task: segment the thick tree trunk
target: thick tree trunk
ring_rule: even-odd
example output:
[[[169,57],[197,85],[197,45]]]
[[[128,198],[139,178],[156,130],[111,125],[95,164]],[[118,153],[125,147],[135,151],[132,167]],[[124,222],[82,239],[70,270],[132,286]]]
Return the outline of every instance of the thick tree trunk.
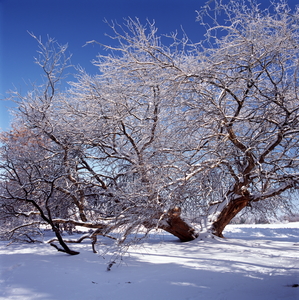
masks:
[[[198,234],[192,226],[186,222],[181,218],[181,210],[178,206],[168,211],[167,216],[164,220],[165,221],[158,224],[158,228],[162,229],[172,234],[180,239],[180,241],[184,242],[191,241],[197,238]]]
[[[216,219],[211,221],[211,225],[210,227],[213,234],[219,237],[223,237],[223,231],[224,229],[230,222],[244,207],[248,206],[250,199],[248,196],[243,195],[231,201],[229,201],[229,203],[225,206],[224,206],[217,216]]]

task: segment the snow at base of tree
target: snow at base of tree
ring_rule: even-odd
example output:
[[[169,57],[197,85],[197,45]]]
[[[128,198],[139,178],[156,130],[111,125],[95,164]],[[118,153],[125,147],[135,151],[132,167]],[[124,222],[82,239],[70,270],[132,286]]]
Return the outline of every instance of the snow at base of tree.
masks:
[[[70,299],[74,300],[123,299],[137,300],[170,299],[174,300],[193,299],[235,299],[250,300],[281,299],[290,300],[299,299],[299,222],[294,223],[251,225],[228,225],[224,233],[225,239],[207,237],[204,241],[199,238],[191,242],[181,243],[171,235],[160,233],[150,236],[139,245],[129,249],[129,253],[120,260],[113,257],[105,252],[105,244],[107,240],[103,239],[98,247],[102,251],[94,255],[89,242],[71,246],[80,252],[79,256],[71,256],[58,252],[47,244],[13,244],[7,247],[7,241],[0,242],[0,300],[61,300]]]

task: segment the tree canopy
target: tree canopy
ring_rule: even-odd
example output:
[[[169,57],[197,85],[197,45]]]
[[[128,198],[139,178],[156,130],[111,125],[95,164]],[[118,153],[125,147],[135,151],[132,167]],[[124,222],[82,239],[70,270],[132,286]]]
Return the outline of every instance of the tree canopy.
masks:
[[[14,92],[11,98],[18,103],[13,129],[1,135],[1,167],[0,216],[2,234],[11,239],[25,238],[32,242],[37,229],[47,225],[54,231],[61,246],[54,247],[70,254],[78,254],[68,248],[60,232],[80,225],[92,230],[82,238],[90,238],[95,244],[97,235],[108,236],[123,244],[132,233],[149,231],[158,228],[168,231],[183,241],[191,241],[205,231],[220,237],[225,227],[239,212],[248,210],[265,215],[279,211],[294,211],[295,196],[290,194],[298,189],[299,106],[298,101],[299,31],[299,10],[291,11],[284,1],[279,1],[263,11],[254,1],[209,1],[198,14],[198,20],[206,29],[205,39],[193,44],[185,34],[180,40],[176,34],[170,35],[170,41],[164,45],[153,22],[142,25],[138,19],[128,19],[123,25],[109,24],[118,43],[115,47],[106,46],[107,55],[99,55],[93,62],[99,74],[92,76],[77,67],[76,78],[65,91],[59,90],[58,85],[69,62],[65,47],[51,39],[45,44],[36,36],[40,55],[36,60],[45,74],[45,83],[24,95]]]

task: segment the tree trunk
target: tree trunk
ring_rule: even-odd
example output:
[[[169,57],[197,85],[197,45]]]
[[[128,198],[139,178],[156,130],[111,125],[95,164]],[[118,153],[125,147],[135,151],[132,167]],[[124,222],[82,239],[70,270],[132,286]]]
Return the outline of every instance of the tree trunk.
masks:
[[[174,208],[169,210],[167,216],[164,221],[166,221],[158,225],[159,228],[164,230],[170,233],[179,238],[181,242],[185,242],[195,240],[198,236],[198,234],[193,227],[192,227],[181,218],[181,210],[178,206]]]
[[[69,248],[64,241],[60,233],[58,228],[57,228],[54,223],[52,226],[52,230],[54,231],[57,238],[59,242],[62,247],[63,248],[60,248],[54,244],[53,243],[49,244],[54,247],[59,251],[64,252],[70,255],[77,255],[81,252],[74,251]]]
[[[244,207],[248,206],[248,204],[250,200],[249,196],[242,195],[236,199],[232,200],[230,200],[228,204],[221,210],[216,218],[216,220],[212,220],[211,223],[212,223],[210,228],[211,228],[213,234],[219,237],[223,238],[223,234],[222,234],[224,229],[230,222]]]

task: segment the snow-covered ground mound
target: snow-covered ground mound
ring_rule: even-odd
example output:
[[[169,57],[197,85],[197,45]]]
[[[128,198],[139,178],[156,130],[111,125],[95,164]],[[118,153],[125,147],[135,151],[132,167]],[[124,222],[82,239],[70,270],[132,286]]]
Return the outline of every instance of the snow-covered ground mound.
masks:
[[[31,300],[35,299],[50,300],[94,300],[99,299],[112,300],[116,299],[145,300],[169,299],[173,300],[194,299],[208,300],[227,299],[258,300],[299,299],[299,227],[299,222],[283,224],[263,225],[229,225],[224,233],[227,239],[216,239],[196,240],[192,242],[182,243],[172,236],[165,234],[152,235],[140,245],[129,250],[129,254],[113,266],[111,271],[107,272],[107,265],[110,259],[109,255],[93,254],[89,242],[77,245],[71,245],[72,249],[81,251],[80,255],[71,256],[58,252],[47,244],[14,244],[7,247],[7,242],[0,242],[0,300]]]

